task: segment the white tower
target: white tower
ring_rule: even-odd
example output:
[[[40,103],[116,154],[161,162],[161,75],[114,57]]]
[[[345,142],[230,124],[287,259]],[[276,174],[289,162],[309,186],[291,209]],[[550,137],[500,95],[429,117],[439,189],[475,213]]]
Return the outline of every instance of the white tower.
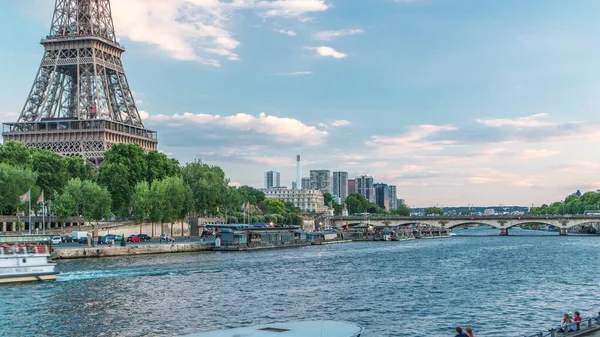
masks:
[[[302,189],[302,175],[301,160],[300,155],[297,155],[297,163],[296,182],[296,189],[298,190]]]

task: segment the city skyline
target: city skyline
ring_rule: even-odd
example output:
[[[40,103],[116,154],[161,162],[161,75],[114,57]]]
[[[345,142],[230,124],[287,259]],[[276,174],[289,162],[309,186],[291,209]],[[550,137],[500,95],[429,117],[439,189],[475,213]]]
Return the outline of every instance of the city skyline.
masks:
[[[372,175],[377,181],[397,186],[397,193],[412,206],[484,204],[539,205],[559,200],[576,190],[586,191],[600,188],[596,173],[600,166],[593,155],[600,142],[597,93],[600,81],[595,75],[597,44],[592,28],[598,25],[593,15],[600,5],[592,0],[581,0],[576,7],[558,0],[521,2],[513,0],[485,4],[474,0],[451,2],[431,0],[361,2],[354,0],[305,0],[303,7],[292,1],[214,1],[209,4],[191,4],[185,1],[112,0],[117,38],[127,49],[123,62],[145,125],[159,132],[159,149],[185,163],[198,159],[222,167],[234,185],[263,186],[262,174],[269,169],[282,173],[282,185],[291,186],[295,176],[295,155],[302,154],[304,175],[311,170],[346,171],[349,177]],[[42,48],[38,43],[49,32],[53,1],[24,0],[0,4],[0,17],[7,26],[19,26],[18,34],[8,29],[0,31],[5,47],[0,53],[0,61],[9,66],[0,82],[0,122],[16,122],[40,63]],[[189,14],[182,19],[178,13],[185,6]]]

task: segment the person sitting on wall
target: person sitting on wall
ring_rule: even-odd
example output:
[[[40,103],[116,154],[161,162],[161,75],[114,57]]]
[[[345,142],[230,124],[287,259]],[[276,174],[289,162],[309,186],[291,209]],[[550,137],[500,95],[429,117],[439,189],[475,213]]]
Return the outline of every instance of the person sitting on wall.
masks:
[[[463,332],[463,331],[461,327],[456,327],[455,330],[456,334],[455,337],[469,337],[464,333]]]

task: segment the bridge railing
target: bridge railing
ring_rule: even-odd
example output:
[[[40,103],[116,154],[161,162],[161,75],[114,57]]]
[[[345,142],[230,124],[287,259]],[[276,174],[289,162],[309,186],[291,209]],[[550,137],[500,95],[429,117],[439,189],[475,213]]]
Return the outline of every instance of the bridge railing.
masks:
[[[583,317],[581,323],[573,323],[565,325],[557,325],[546,331],[541,331],[534,334],[529,335],[525,335],[525,337],[562,337],[577,336],[591,330],[596,328],[600,328],[600,315],[597,316],[584,318]],[[573,327],[578,327],[575,332],[570,329]]]

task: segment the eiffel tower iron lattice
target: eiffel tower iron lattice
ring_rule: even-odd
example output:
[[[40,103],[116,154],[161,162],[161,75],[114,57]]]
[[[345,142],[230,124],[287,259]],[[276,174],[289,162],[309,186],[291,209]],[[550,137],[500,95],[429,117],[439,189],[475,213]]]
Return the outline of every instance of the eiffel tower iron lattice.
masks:
[[[68,156],[77,155],[97,165],[101,164],[104,152],[114,143],[137,143],[147,151],[157,149],[157,133],[145,128],[139,113],[120,58],[126,49],[117,42],[111,12],[110,0],[56,0],[50,33],[41,42],[45,50],[39,70],[17,123],[4,123],[3,134],[4,141],[17,140],[29,147],[43,148]]]

